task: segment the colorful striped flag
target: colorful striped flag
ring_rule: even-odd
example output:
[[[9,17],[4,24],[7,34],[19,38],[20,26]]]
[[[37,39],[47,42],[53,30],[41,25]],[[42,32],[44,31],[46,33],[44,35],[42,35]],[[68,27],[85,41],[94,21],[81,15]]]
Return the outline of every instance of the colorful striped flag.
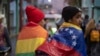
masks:
[[[35,55],[35,51],[39,46],[43,44],[46,39],[48,34],[47,34],[46,30],[45,30],[40,26],[39,25],[34,27],[33,26],[29,27],[28,26],[24,27],[18,37],[16,48],[16,56],[34,56]]]

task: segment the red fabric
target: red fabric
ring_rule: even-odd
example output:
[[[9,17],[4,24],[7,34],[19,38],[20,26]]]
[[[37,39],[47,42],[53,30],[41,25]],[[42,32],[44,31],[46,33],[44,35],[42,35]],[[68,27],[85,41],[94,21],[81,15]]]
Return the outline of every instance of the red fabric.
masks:
[[[28,21],[28,22],[33,21],[31,22],[39,23],[43,18],[44,20],[44,13],[39,9],[34,7],[34,6],[29,5],[25,8],[27,9],[25,10],[27,15]]]
[[[39,25],[33,22],[29,22],[29,24],[28,22],[26,26],[31,27],[37,26]]]
[[[57,42],[54,40],[50,42],[45,42],[43,45],[38,48],[38,50],[44,51],[46,53],[50,55],[48,56],[82,56],[78,53],[80,52],[78,52],[72,48],[68,46],[66,46],[63,44],[59,42]]]

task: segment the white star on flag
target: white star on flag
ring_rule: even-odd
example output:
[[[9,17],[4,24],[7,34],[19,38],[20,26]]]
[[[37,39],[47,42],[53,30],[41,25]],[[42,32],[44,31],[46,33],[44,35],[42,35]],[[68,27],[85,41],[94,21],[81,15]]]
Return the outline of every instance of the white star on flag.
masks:
[[[76,39],[77,37],[78,36],[74,35],[73,34],[72,39]]]
[[[76,41],[73,41],[72,44],[74,46],[76,46],[77,42],[76,44]]]
[[[71,30],[68,32],[71,34],[73,34],[73,31]]]
[[[68,31],[69,29],[70,28],[66,28],[65,31]]]
[[[54,33],[57,35],[59,35],[59,32]]]

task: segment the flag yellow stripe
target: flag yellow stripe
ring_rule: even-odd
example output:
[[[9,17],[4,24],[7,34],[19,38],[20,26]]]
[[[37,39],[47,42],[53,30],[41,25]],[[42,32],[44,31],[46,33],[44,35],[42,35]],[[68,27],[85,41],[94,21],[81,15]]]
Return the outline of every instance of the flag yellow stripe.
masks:
[[[17,43],[16,49],[16,53],[25,53],[34,52],[37,48],[38,47],[45,41],[45,38],[39,38],[41,37],[37,38],[29,39],[22,40],[18,40]]]
[[[79,26],[69,23],[65,22],[61,25],[60,29],[62,27],[73,27],[77,29],[78,30],[82,30]]]

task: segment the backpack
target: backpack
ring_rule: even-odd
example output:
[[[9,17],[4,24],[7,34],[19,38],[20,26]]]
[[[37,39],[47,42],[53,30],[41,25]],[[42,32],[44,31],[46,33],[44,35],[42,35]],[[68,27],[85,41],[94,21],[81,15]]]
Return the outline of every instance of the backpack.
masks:
[[[92,42],[96,41],[94,42],[99,42],[100,40],[99,38],[100,36],[99,30],[92,30],[90,33],[90,41]]]

